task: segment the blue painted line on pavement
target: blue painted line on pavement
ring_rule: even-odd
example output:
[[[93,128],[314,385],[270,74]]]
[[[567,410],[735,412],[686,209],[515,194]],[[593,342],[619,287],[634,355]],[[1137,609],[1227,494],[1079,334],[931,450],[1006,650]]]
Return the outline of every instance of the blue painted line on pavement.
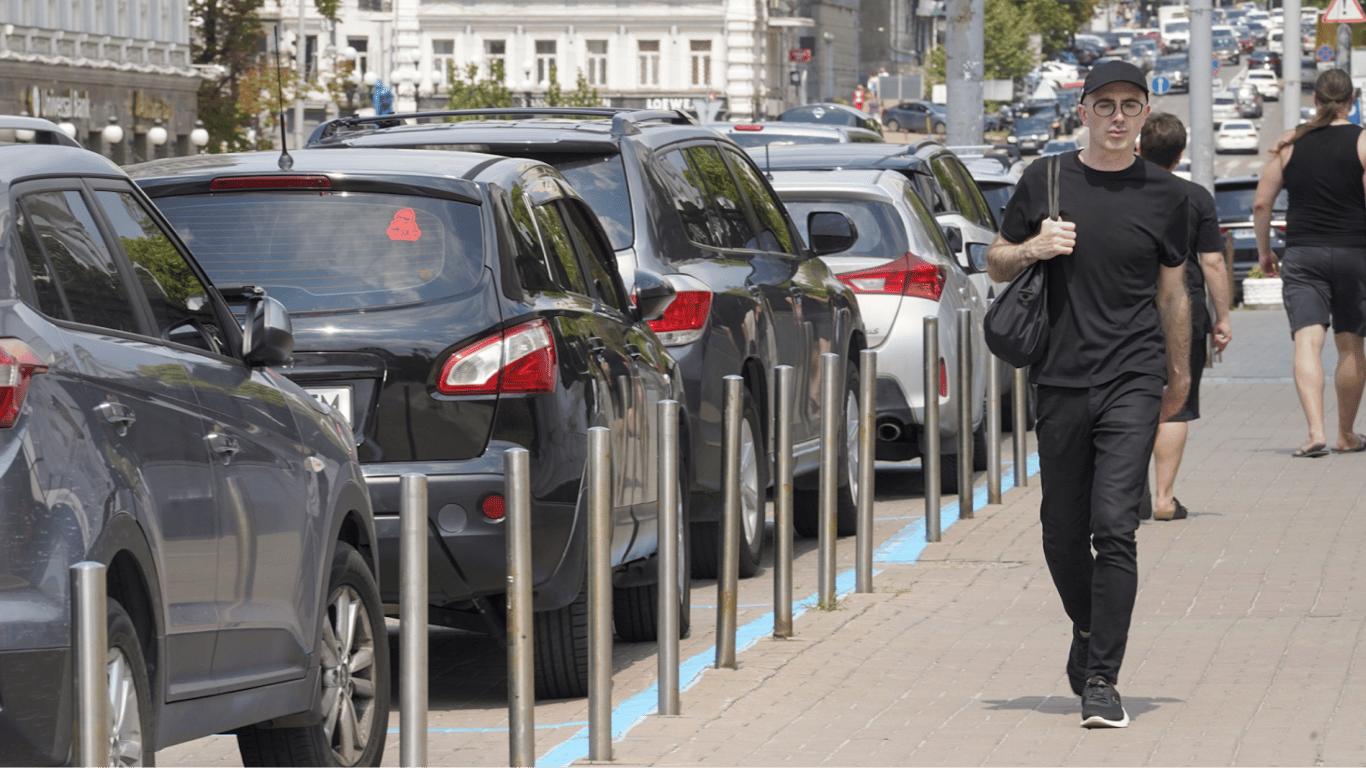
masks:
[[[644,718],[658,712],[658,682],[619,704],[612,712],[611,737],[616,741]],[[906,526],[875,553],[874,561],[894,563],[913,562],[924,546],[924,520]],[[560,768],[588,756],[588,731],[586,727],[536,760],[536,768]],[[690,688],[707,669],[715,668],[715,646],[680,663],[679,677],[681,691]],[[772,611],[736,629],[736,654],[743,652],[763,637],[772,635],[773,615]],[[837,596],[854,591],[856,577],[854,569],[837,575],[835,589]],[[958,519],[958,503],[954,502],[941,508],[941,531]],[[819,596],[814,594],[794,603],[793,620],[818,604]],[[1027,476],[1038,474],[1038,455],[1033,453],[1027,460]],[[987,494],[983,487],[974,491],[974,507],[985,505]],[[1009,478],[1002,477],[1002,493],[1014,487],[1013,471]],[[915,531],[919,531],[918,546],[914,546]]]
[[[427,733],[487,733],[508,732],[510,728],[503,727],[499,728],[428,728]],[[537,725],[534,729],[542,729],[551,730],[565,727],[580,726],[587,726],[587,721],[576,721],[563,723],[546,725]],[[386,733],[393,734],[400,734],[401,730],[397,728],[389,728]]]

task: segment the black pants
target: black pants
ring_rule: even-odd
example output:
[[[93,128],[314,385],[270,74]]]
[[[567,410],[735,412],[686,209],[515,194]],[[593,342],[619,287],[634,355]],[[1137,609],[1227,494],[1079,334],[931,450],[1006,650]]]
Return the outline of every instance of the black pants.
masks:
[[[1144,489],[1159,417],[1163,383],[1159,376],[1126,373],[1115,380],[1088,389],[1039,385],[1037,393],[1037,430],[1043,498],[1040,512],[1044,555],[1067,614],[1077,628],[1091,633],[1087,678],[1098,675],[1116,685],[1125,649],[1137,587],[1136,532],[1139,525],[1138,506]]]

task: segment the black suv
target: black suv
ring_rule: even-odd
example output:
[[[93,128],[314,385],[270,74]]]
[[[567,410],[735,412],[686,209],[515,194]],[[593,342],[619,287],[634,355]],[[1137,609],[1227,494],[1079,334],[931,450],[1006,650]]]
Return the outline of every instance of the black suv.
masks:
[[[80,148],[48,121],[0,116],[0,129],[21,131],[26,142],[0,145],[0,237],[6,266],[0,272],[0,499],[0,764],[68,764],[72,761],[73,701],[69,566],[83,560],[106,565],[112,765],[151,764],[156,749],[217,733],[236,732],[244,765],[378,765],[389,725],[389,641],[376,581],[375,529],[361,470],[345,424],[301,388],[265,367],[287,363],[293,342],[289,317],[277,301],[237,281],[217,290],[146,196],[110,160]]]
[[[679,364],[690,417],[693,575],[715,576],[718,564],[724,376],[737,374],[745,379],[742,471],[743,539],[740,573],[752,576],[761,560],[765,528],[765,494],[772,457],[773,367],[792,365],[799,391],[794,410],[794,454],[798,488],[816,488],[820,449],[819,355],[831,351],[843,357],[847,371],[840,435],[840,510],[852,533],[857,462],[857,359],[865,341],[856,298],[805,245],[780,201],[744,149],[680,112],[551,108],[461,111],[333,120],[318,127],[308,145],[321,148],[374,147],[461,149],[542,160],[559,169],[603,222],[628,285],[637,268],[663,275],[679,294],[663,317],[650,323]],[[812,213],[828,220],[812,229],[851,233],[851,224],[842,213]],[[797,494],[797,514],[815,515],[817,494]],[[830,237],[828,253],[847,246],[850,238]]]

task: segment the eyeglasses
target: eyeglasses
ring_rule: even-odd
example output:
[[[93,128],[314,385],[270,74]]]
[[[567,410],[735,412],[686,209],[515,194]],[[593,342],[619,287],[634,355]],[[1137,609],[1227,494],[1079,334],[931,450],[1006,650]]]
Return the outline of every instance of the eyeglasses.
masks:
[[[1114,115],[1116,108],[1116,101],[1105,99],[1093,103],[1088,107],[1096,116],[1107,117]],[[1137,117],[1146,105],[1142,102],[1135,100],[1125,100],[1118,106],[1126,117]]]

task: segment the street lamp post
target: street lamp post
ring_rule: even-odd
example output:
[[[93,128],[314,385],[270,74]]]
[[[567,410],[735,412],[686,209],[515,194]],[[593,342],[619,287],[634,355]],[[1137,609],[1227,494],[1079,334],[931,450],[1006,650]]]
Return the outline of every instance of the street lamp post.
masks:
[[[107,124],[102,131],[102,138],[109,152],[110,157],[117,164],[124,164],[124,152],[122,144],[124,136],[124,130],[118,124],[117,116],[110,116]]]
[[[168,141],[168,133],[163,125],[163,121],[159,118],[155,120],[153,127],[147,131],[147,140],[151,146],[150,159],[155,159],[160,156],[161,148]]]
[[[533,96],[532,91],[535,84],[532,78],[533,62],[527,59],[523,64],[523,68],[525,79],[525,83],[526,93],[524,106],[528,108],[532,106],[532,100]]]
[[[191,143],[197,148],[196,153],[201,155],[209,141],[209,133],[204,127],[202,120],[196,120],[195,127],[190,134]]]

